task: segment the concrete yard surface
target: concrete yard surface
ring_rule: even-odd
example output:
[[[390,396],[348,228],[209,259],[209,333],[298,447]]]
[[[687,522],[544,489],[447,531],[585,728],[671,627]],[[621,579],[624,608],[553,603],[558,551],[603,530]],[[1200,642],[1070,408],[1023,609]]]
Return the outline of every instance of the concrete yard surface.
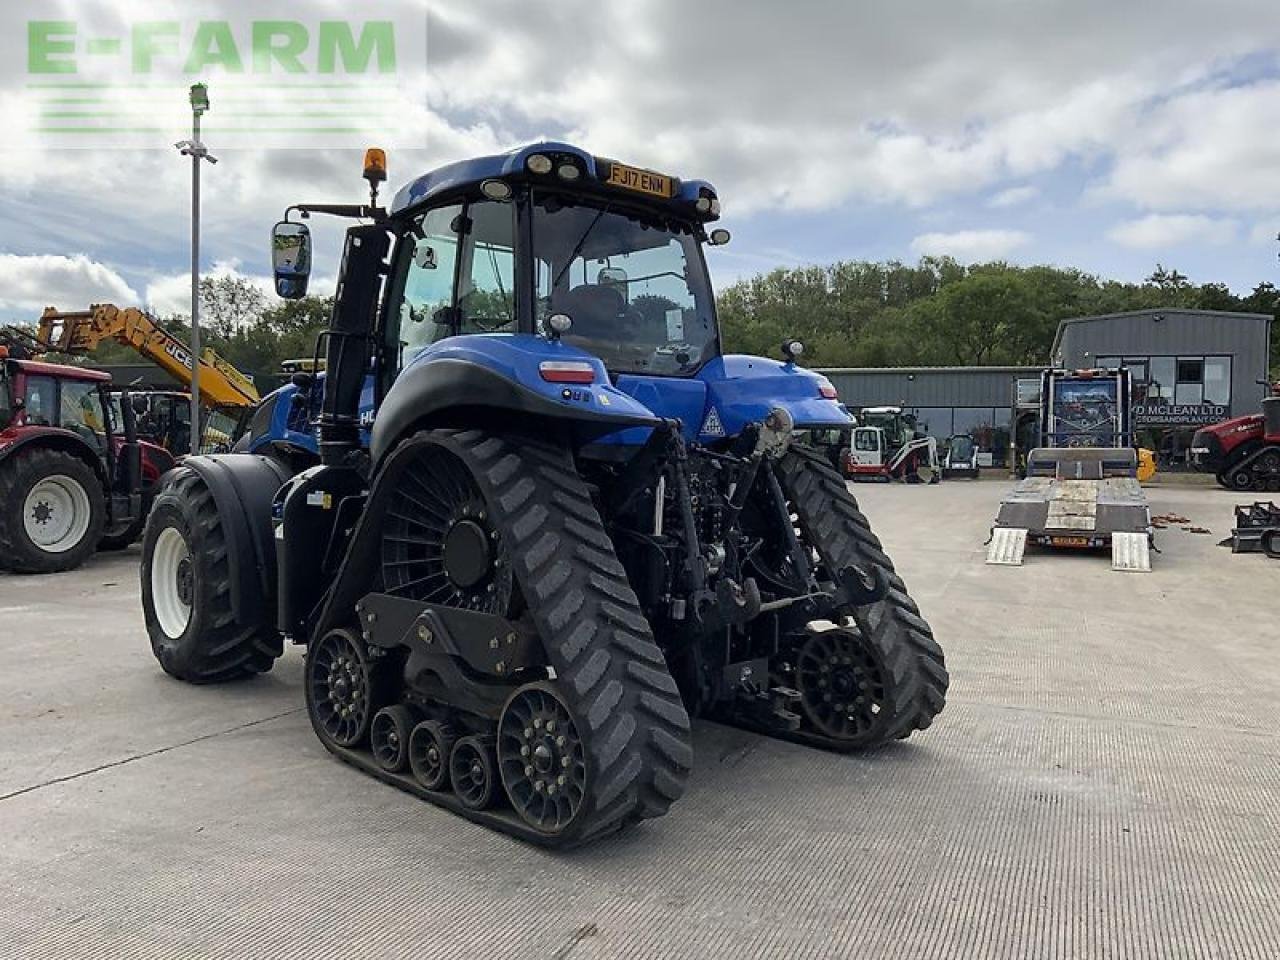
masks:
[[[1188,518],[1159,532],[1152,574],[1114,573],[1107,554],[1029,552],[1022,568],[984,566],[984,540],[1008,481],[951,481],[936,486],[860,485],[854,489],[946,651],[952,680],[948,706],[931,730],[869,755],[837,756],[707,723],[696,724],[696,768],[687,794],[666,817],[580,851],[552,854],[492,833],[367,777],[327,755],[311,731],[303,707],[300,651],[290,648],[272,673],[248,682],[197,689],[167,678],[151,656],[139,611],[138,550],[102,555],[72,574],[0,579],[0,957],[511,958],[679,957],[1054,958],[1280,958],[1280,652],[1276,628],[1279,563],[1215,546],[1230,530],[1233,504],[1254,499],[1207,487],[1151,486],[1152,512]]]

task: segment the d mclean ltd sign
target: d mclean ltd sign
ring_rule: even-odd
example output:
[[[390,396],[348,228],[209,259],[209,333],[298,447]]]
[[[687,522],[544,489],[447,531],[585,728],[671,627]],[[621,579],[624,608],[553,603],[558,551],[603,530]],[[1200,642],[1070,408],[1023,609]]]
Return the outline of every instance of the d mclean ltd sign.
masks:
[[[1166,404],[1140,404],[1133,407],[1134,424],[1139,427],[1182,426],[1201,426],[1219,422],[1230,417],[1230,406],[1221,404],[1192,404],[1188,405]]]

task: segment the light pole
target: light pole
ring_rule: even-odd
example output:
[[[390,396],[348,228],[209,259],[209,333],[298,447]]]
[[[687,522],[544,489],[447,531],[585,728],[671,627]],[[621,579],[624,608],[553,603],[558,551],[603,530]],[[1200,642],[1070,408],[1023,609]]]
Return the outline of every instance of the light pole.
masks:
[[[199,294],[200,175],[200,161],[205,160],[216,164],[217,158],[211,155],[200,139],[200,118],[209,108],[208,90],[205,83],[195,83],[190,88],[189,99],[192,110],[192,138],[175,144],[181,155],[192,157],[191,271],[191,336],[190,340],[191,362],[191,453],[195,455],[200,453],[201,429],[199,381],[200,357]]]

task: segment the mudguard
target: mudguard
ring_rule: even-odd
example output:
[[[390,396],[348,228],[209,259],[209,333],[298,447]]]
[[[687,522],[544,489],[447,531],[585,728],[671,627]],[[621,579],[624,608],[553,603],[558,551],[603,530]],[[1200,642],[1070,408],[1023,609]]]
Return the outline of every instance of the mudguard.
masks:
[[[108,479],[104,472],[102,454],[74,432],[60,427],[44,427],[30,426],[0,433],[0,462],[17,453],[32,446],[43,446],[68,452],[82,459],[96,472],[105,489]]]
[[[242,454],[218,454],[185,458],[181,465],[190,468],[198,474],[210,491],[226,536],[231,585],[230,596],[232,610],[237,622],[257,624],[275,620],[272,606],[276,591],[276,560],[273,539],[272,505],[276,492],[290,477],[285,467],[267,457]]]
[[[579,388],[569,385],[554,385],[556,391],[534,389],[484,364],[457,358],[436,358],[412,364],[398,377],[379,410],[374,423],[370,449],[375,465],[416,424],[429,422],[447,427],[474,424],[474,411],[485,408],[508,420],[521,415],[572,424],[577,436],[584,441],[628,427],[655,426],[661,421],[624,395],[607,386],[607,377],[601,373],[601,383]],[[596,395],[606,393],[618,397],[605,405]],[[466,418],[451,423],[447,415],[453,412],[465,414]]]

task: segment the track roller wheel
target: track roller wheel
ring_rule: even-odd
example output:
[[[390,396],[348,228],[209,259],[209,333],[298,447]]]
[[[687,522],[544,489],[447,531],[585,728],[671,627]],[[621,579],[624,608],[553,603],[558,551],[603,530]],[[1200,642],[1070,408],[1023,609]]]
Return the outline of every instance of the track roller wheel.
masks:
[[[523,686],[506,703],[499,723],[497,743],[498,762],[504,787],[514,809],[527,824],[542,833],[553,835],[570,828],[581,810],[588,791],[588,771],[583,743],[573,716],[550,683],[538,683]]]
[[[389,772],[401,772],[408,766],[410,737],[414,724],[414,717],[409,708],[401,703],[380,709],[374,716],[370,728],[370,744],[375,761],[383,769]]]
[[[308,711],[314,728],[321,738],[338,747],[349,748],[362,744],[368,735],[375,710],[375,677],[364,642],[357,634],[347,628],[339,628],[328,633],[308,650],[306,691]]]
[[[495,798],[498,778],[494,755],[493,738],[472,735],[458,739],[451,752],[449,762],[449,772],[455,793],[462,804],[470,810],[483,810],[490,806]]]
[[[858,632],[844,628],[814,631],[798,650],[794,667],[794,686],[801,693],[800,706],[805,716],[819,733],[851,745],[877,742],[883,739],[888,715],[884,708],[889,681],[884,661],[874,646],[865,642]]]
[[[446,726],[436,721],[423,721],[413,728],[409,741],[409,763],[415,780],[426,790],[437,791],[446,788],[449,782],[449,760],[455,739],[451,730]]]

